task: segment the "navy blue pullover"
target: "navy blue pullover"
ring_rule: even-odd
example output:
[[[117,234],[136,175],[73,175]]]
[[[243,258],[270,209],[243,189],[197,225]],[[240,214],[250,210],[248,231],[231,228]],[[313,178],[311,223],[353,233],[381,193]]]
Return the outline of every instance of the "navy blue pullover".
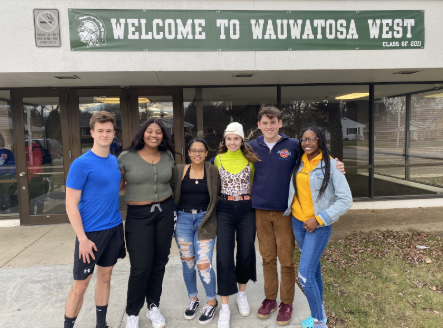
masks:
[[[295,165],[298,154],[299,146],[299,140],[290,138],[283,134],[279,133],[281,137],[270,151],[264,140],[264,136],[260,136],[249,143],[255,153],[261,160],[255,163],[255,174],[252,187],[252,207],[255,209],[285,211],[288,205],[289,185],[292,171]]]

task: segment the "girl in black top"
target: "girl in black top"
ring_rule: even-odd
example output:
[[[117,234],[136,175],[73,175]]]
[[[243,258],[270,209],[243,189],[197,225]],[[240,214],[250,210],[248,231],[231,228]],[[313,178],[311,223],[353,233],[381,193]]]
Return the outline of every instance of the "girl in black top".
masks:
[[[191,165],[177,165],[173,170],[174,199],[177,205],[178,217],[175,233],[175,237],[181,256],[183,267],[183,276],[190,301],[184,315],[185,319],[192,320],[195,316],[195,312],[199,305],[196,277],[196,272],[198,272],[206,293],[207,304],[202,308],[199,323],[204,324],[212,321],[218,304],[216,297],[216,279],[214,270],[212,266],[212,258],[216,234],[216,224],[215,207],[217,203],[220,184],[220,180],[217,168],[204,161],[208,153],[208,147],[205,141],[201,139],[194,139],[189,143],[188,152],[191,161]]]
[[[191,170],[191,164],[190,167],[186,172],[183,178],[181,186],[181,195],[179,204],[177,206],[178,209],[186,209],[190,210],[195,209],[203,211],[207,211],[206,210],[209,204],[210,200],[207,183],[207,179],[206,172],[204,172],[203,179],[199,180],[197,178],[197,185],[195,180],[190,178]]]

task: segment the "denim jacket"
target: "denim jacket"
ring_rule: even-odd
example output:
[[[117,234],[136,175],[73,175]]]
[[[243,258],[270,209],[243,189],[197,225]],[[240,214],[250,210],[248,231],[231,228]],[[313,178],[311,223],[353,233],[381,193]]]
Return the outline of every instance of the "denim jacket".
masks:
[[[314,207],[315,215],[320,217],[324,224],[324,225],[318,227],[328,226],[338,221],[340,215],[344,215],[351,207],[353,203],[351,191],[344,175],[336,167],[336,160],[330,159],[331,163],[330,168],[330,181],[322,197],[318,200],[317,200],[322,183],[324,179],[324,173],[321,167],[322,163],[324,165],[324,160],[320,161],[316,168],[309,173],[309,179],[312,199]],[[292,204],[295,194],[295,189],[293,183],[293,178],[291,178],[288,201],[288,207],[284,214],[286,216],[290,216],[292,212]],[[297,173],[301,171],[303,167],[303,163],[302,161]]]

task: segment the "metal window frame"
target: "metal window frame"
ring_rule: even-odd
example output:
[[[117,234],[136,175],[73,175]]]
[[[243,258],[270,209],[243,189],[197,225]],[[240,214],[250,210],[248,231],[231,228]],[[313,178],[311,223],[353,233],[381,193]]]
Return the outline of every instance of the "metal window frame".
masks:
[[[277,107],[281,108],[282,102],[282,87],[325,86],[344,86],[363,85],[369,87],[369,156],[368,165],[354,166],[347,166],[346,169],[368,169],[369,173],[368,188],[368,197],[356,198],[355,201],[374,201],[389,200],[412,199],[421,199],[442,198],[443,194],[413,195],[385,196],[374,196],[374,177],[375,169],[380,168],[395,168],[393,167],[405,168],[405,178],[409,177],[408,171],[412,167],[420,167],[443,166],[443,163],[421,163],[411,164],[409,161],[410,121],[411,116],[410,109],[410,98],[414,94],[435,90],[429,89],[396,95],[409,97],[407,101],[406,121],[405,160],[405,164],[385,164],[375,165],[374,160],[375,149],[374,136],[374,113],[375,91],[375,86],[394,85],[416,85],[443,84],[443,81],[410,81],[406,82],[346,83],[318,83],[296,84],[260,84],[238,85],[192,85],[186,86],[180,85],[163,87],[153,86],[129,86],[123,90],[120,86],[112,86],[98,87],[94,86],[72,87],[53,87],[49,88],[45,87],[39,88],[32,87],[26,88],[0,88],[0,90],[8,90],[10,93],[10,105],[14,117],[14,109],[17,109],[18,94],[24,91],[37,90],[45,91],[50,90],[58,90],[62,93],[66,93],[68,99],[67,104],[69,107],[73,105],[70,98],[79,90],[88,90],[105,91],[111,89],[120,89],[120,98],[127,100],[122,102],[126,112],[132,113],[131,95],[133,97],[136,89],[156,90],[157,92],[161,89],[160,93],[169,92],[175,95],[174,108],[174,119],[175,131],[179,140],[176,144],[176,158],[178,162],[182,162],[181,150],[183,139],[180,127],[184,120],[183,90],[195,88],[234,88],[257,87],[274,87],[276,91],[277,101]],[[135,124],[132,123],[132,117],[128,117],[128,120],[130,128],[125,135],[125,144],[127,144],[129,139],[134,133]],[[68,131],[76,131],[72,127],[74,117],[70,117]],[[76,135],[71,135],[71,149],[75,141]],[[15,139],[19,131],[14,132]],[[70,107],[68,113],[74,112]]]
[[[375,87],[383,85],[397,85],[442,84],[443,81],[420,81],[418,82],[389,82],[367,83],[319,83],[297,84],[292,84],[240,85],[202,85],[182,86],[181,89],[214,88],[223,88],[262,87],[277,87],[277,107],[281,109],[282,101],[282,87],[324,86],[340,86],[365,85],[369,87],[369,161],[369,165],[353,166],[346,166],[346,169],[369,169],[368,193],[368,197],[359,201],[373,201],[399,199],[432,198],[443,198],[443,194],[439,194],[435,195],[431,194],[427,195],[410,195],[388,196],[374,196],[374,177],[376,168],[389,168],[398,167],[405,168],[405,176],[408,176],[409,168],[414,167],[443,166],[443,161],[440,163],[424,163],[410,164],[407,156],[405,156],[405,164],[384,164],[376,165],[374,161],[375,157],[374,126],[374,119]],[[410,99],[408,103],[409,109],[409,114],[407,113],[405,128],[407,129],[407,134],[410,135],[410,103],[411,95],[436,90],[434,89],[426,89],[424,90],[396,95],[393,96],[405,96]],[[409,140],[410,136],[406,139]]]
[[[375,146],[374,137],[374,108],[374,103],[375,87],[372,83],[369,87],[369,145],[369,163],[370,169],[369,167],[368,196],[372,202],[374,198],[374,170],[375,172],[374,163]]]

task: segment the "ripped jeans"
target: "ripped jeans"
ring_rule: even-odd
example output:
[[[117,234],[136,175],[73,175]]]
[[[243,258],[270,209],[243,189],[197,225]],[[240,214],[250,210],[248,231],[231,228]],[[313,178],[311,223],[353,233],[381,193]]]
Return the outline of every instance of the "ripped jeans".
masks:
[[[322,321],[327,318],[323,318],[321,303],[323,302],[323,284],[321,270],[320,258],[324,251],[328,243],[332,230],[332,226],[319,227],[310,233],[305,230],[303,222],[292,216],[292,224],[294,236],[301,253],[298,275],[309,304],[312,318]]]
[[[175,237],[182,259],[183,275],[189,298],[198,296],[196,276],[196,271],[198,271],[200,276],[201,281],[205,289],[207,301],[216,299],[216,278],[214,270],[212,266],[212,259],[215,242],[215,238],[208,240],[198,240],[198,228],[204,217],[207,212],[200,212],[197,214],[190,214],[179,210],[177,214],[178,216],[175,233]]]

